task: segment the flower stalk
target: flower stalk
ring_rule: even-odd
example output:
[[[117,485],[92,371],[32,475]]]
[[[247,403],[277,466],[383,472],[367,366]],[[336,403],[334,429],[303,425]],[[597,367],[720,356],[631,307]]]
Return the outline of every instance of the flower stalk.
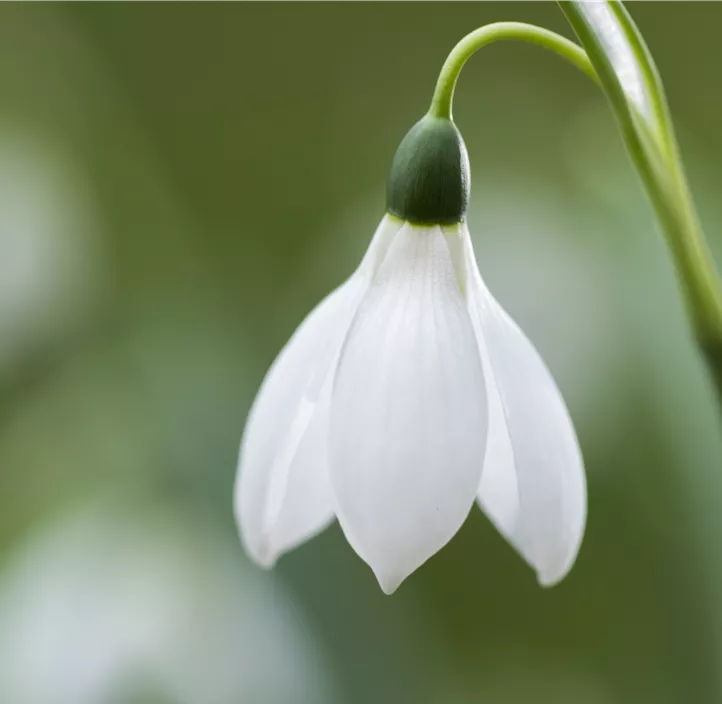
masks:
[[[654,208],[671,253],[692,328],[698,345],[709,367],[719,400],[722,405],[722,285],[698,218],[687,182],[661,78],[641,34],[621,2],[606,2],[589,5],[578,2],[559,2],[560,7],[587,53],[620,127],[624,143]]]
[[[560,1],[560,6],[580,41],[582,46],[541,27],[517,22],[499,22],[479,28],[462,39],[453,49],[442,67],[429,112],[431,116],[451,120],[454,91],[459,74],[470,57],[481,48],[499,40],[516,40],[531,43],[556,53],[592,79],[605,93],[620,128],[622,139],[654,209],[670,250],[693,333],[708,366],[721,404],[722,400],[722,285],[698,218],[686,179],[662,83],[651,56],[637,28],[620,2],[603,2],[591,3]]]
[[[530,43],[554,52],[575,66],[594,81],[598,81],[595,70],[584,50],[573,42],[553,32],[534,25],[517,22],[496,22],[482,27],[472,32],[459,41],[448,56],[441,70],[436,86],[429,113],[436,117],[451,119],[453,95],[459,74],[470,57],[480,49],[494,42],[512,40]]]

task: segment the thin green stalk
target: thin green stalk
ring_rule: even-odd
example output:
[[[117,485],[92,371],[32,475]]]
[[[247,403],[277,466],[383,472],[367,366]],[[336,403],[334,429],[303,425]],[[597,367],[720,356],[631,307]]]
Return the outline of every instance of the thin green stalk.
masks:
[[[584,48],[546,29],[525,23],[503,22],[487,25],[467,35],[451,51],[440,72],[429,112],[433,116],[451,120],[454,91],[461,70],[470,57],[481,48],[499,40],[516,40],[534,44],[557,54],[575,66],[601,87],[608,99],[618,122],[624,143],[654,208],[670,249],[695,337],[708,363],[721,401],[722,397],[722,285],[706,242],[690,195],[660,78],[647,48],[623,6],[617,2],[603,3],[622,35],[610,37],[615,40],[621,37],[643,79],[639,86],[645,91],[644,98],[649,101],[649,115],[643,115],[625,93],[609,54],[616,50],[607,37],[599,37],[599,27],[592,26],[583,5],[577,2],[558,2]]]
[[[644,84],[653,108],[651,118],[640,115],[625,94],[607,48],[582,7],[577,2],[558,2],[561,8],[586,51],[618,122],[626,148],[651,201],[670,249],[695,337],[711,371],[719,397],[722,402],[722,285],[698,219],[685,176],[662,84],[650,54],[636,27],[620,2],[605,3],[627,42],[645,79]]]
[[[429,113],[437,117],[451,119],[453,95],[457,79],[465,63],[475,52],[491,43],[502,40],[517,40],[533,44],[554,52],[574,65],[594,81],[598,81],[595,70],[583,49],[571,41],[553,32],[537,26],[518,22],[498,22],[480,28],[463,38],[452,50],[442,68],[436,87]]]

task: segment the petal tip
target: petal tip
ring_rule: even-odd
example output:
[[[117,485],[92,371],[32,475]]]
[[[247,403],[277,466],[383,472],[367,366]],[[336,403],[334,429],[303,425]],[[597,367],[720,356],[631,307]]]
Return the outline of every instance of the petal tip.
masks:
[[[404,577],[384,575],[375,572],[378,583],[385,595],[389,596],[395,593],[400,585],[403,581]]]
[[[258,566],[264,569],[270,570],[274,567],[281,554],[272,548],[271,539],[267,536],[263,536],[259,541],[252,541],[248,539],[241,527],[239,531],[242,545],[247,556]]]
[[[278,559],[278,555],[269,552],[268,554],[257,556],[253,558],[257,565],[264,569],[269,570],[275,567]]]
[[[554,587],[564,580],[571,570],[576,560],[576,553],[573,559],[572,559],[560,569],[537,570],[537,580],[540,587],[545,588],[550,588]]]
[[[547,589],[554,587],[562,581],[565,575],[548,575],[541,573],[537,573],[537,580],[540,587]]]

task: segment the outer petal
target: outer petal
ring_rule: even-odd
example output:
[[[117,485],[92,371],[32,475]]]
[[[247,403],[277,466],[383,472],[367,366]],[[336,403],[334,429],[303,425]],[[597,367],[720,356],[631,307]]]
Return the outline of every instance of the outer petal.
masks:
[[[586,484],[582,459],[573,426],[562,397],[550,373],[532,344],[489,292],[480,277],[467,231],[463,227],[466,256],[468,300],[484,366],[489,400],[489,438],[479,494],[480,505],[499,530],[537,572],[540,583],[549,586],[561,580],[572,567],[582,540],[586,518]]]
[[[361,267],[347,282],[322,301],[304,320],[279,355],[267,374],[250,412],[242,439],[235,495],[235,512],[247,552],[262,565],[271,566],[280,554],[309,538],[326,526],[333,518],[333,505],[328,477],[327,431],[330,396],[338,354],[356,309],[393,235],[402,226],[399,221],[385,218],[377,230]]]
[[[455,534],[467,515],[478,489],[485,447],[487,415],[483,376],[473,328],[454,270],[449,243],[440,228],[418,228],[407,224],[395,237],[374,282],[360,306],[342,352],[332,398],[330,429],[331,475],[339,521],[351,545],[373,569],[385,593],[392,593],[404,578],[434,554]]]

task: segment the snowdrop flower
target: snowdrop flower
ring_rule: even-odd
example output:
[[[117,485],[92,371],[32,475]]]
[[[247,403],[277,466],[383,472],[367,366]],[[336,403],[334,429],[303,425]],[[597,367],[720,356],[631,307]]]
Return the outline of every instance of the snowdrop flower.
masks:
[[[371,566],[384,592],[392,593],[404,579],[454,537],[475,502],[534,570],[541,584],[550,586],[564,577],[573,564],[581,542],[586,516],[586,485],[579,447],[564,401],[537,351],[489,292],[480,276],[465,219],[469,190],[469,168],[465,145],[452,120],[426,115],[404,138],[392,164],[385,214],[358,269],[307,316],[270,368],[251,410],[242,439],[234,506],[246,550],[259,564],[271,567],[279,556],[314,535],[336,518],[353,549]]]

